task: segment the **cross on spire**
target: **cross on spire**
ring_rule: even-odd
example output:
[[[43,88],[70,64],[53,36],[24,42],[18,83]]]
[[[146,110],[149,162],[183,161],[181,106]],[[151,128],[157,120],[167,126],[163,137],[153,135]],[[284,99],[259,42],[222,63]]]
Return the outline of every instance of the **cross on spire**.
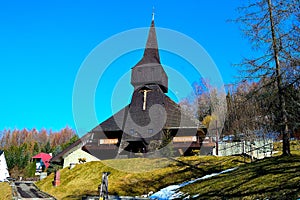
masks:
[[[153,5],[152,12],[152,21],[154,21],[155,11],[154,13],[155,9]]]

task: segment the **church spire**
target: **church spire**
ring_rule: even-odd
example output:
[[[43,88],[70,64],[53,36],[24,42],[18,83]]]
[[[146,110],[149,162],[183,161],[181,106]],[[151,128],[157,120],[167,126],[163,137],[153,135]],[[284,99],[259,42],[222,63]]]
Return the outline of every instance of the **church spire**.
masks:
[[[137,66],[145,64],[157,63],[160,64],[160,59],[158,50],[158,46],[156,33],[154,19],[154,11],[152,14],[152,19],[147,41],[145,50],[144,51],[143,58],[135,65]]]
[[[165,94],[168,90],[168,78],[161,64],[160,59],[158,48],[157,38],[156,33],[154,19],[154,11],[153,14],[150,28],[146,45],[142,59],[132,68],[131,83],[134,87],[135,90],[140,90],[145,87],[143,86],[152,85],[158,85],[162,90]]]

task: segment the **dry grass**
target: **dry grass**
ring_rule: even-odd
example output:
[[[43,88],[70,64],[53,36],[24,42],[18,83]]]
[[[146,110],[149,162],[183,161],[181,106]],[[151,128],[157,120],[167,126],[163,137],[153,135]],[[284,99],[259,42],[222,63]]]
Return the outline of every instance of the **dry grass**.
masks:
[[[1,182],[0,185],[0,200],[11,200],[12,198],[12,190],[9,184],[10,183],[5,182]]]
[[[290,146],[291,154],[294,155],[300,155],[300,141],[298,140],[294,140],[296,141],[290,141]],[[278,155],[281,155],[282,149],[282,142],[275,142],[274,145],[274,150],[277,151],[278,151]]]
[[[150,191],[157,191],[162,188],[172,184],[180,183],[209,174],[230,168],[240,166],[237,170],[186,187],[182,189],[183,192],[191,195],[200,194],[202,195],[196,199],[227,199],[231,198],[236,199],[266,199],[271,197],[277,199],[289,199],[289,197],[297,198],[300,194],[299,190],[300,186],[300,147],[299,142],[291,142],[292,157],[281,157],[279,156],[254,162],[250,164],[242,165],[245,163],[251,163],[247,159],[236,156],[223,157],[207,156],[201,156],[185,157],[173,159],[148,159],[144,158],[113,160],[108,160],[101,162],[92,162],[78,165],[72,169],[65,168],[61,172],[61,185],[57,187],[52,187],[53,174],[36,184],[42,190],[60,199],[81,199],[82,196],[89,194],[96,195],[98,186],[101,182],[102,173],[107,171],[111,172],[109,179],[109,194],[136,196],[146,194]],[[280,150],[281,144],[277,143],[274,147]]]
[[[140,158],[134,159],[112,160],[101,162],[92,162],[78,165],[71,170],[67,168],[61,170],[61,185],[57,187],[53,187],[51,183],[53,179],[53,174],[36,184],[42,190],[60,199],[81,199],[81,197],[87,194],[97,194],[97,187],[101,182],[102,172],[110,171],[112,173],[109,177],[109,193],[117,195],[139,195],[146,194],[150,191],[156,191],[171,184],[178,183],[208,174],[240,165],[244,163],[244,158],[231,156],[233,157],[197,156],[192,157],[185,157],[172,160],[162,159],[152,159]],[[114,168],[119,168],[126,169],[134,172],[119,171]],[[141,173],[133,173],[138,170]]]

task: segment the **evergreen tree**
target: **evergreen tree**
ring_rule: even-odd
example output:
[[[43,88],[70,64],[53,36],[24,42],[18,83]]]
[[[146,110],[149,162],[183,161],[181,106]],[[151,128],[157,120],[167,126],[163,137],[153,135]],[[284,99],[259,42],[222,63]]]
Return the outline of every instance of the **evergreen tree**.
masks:
[[[173,137],[171,131],[169,130],[164,130],[163,133],[164,134],[161,144],[159,148],[162,155],[162,156],[166,157],[170,157],[174,156],[174,147],[172,141]]]
[[[48,140],[45,146],[42,148],[42,152],[47,153],[51,153],[52,151],[51,144],[50,146],[50,141]]]

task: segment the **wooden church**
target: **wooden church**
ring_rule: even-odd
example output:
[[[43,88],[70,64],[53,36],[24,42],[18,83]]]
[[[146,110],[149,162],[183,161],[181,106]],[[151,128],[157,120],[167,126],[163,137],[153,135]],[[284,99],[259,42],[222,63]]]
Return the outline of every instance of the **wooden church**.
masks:
[[[193,149],[200,149],[206,130],[199,121],[184,113],[180,107],[171,99],[166,94],[168,91],[168,77],[161,64],[158,48],[154,19],[152,20],[146,45],[142,59],[131,69],[131,83],[134,88],[130,104],[97,126],[88,133],[88,140],[84,145],[82,149],[101,159],[115,158],[117,156],[131,156],[137,153],[146,153],[150,155],[160,149],[164,148],[165,140],[170,140],[175,155],[189,155]]]
[[[97,126],[81,138],[79,143],[71,145],[70,149],[77,145],[81,145],[81,149],[99,159],[110,159],[118,157],[122,158],[127,157],[133,157],[137,155],[154,156],[159,154],[160,150],[164,148],[166,144],[170,144],[170,149],[174,156],[185,155],[189,155],[195,149],[200,150],[201,145],[206,133],[205,127],[196,119],[184,113],[179,105],[166,95],[168,91],[168,77],[161,64],[158,48],[154,19],[152,19],[147,41],[142,59],[131,69],[131,83],[134,88],[130,104]],[[60,153],[53,161],[63,157],[69,151],[66,148],[65,152]]]

